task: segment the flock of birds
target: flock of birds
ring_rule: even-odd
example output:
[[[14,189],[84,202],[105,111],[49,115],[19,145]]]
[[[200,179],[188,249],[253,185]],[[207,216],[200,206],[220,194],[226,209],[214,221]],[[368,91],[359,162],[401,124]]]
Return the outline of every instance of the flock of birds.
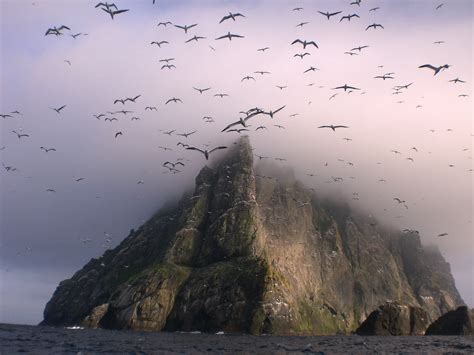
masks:
[[[255,129],[250,123],[255,121],[257,117],[266,119],[279,129],[286,129],[283,125],[273,123],[273,119],[278,115],[284,115],[287,104],[273,109],[256,107],[241,111],[238,119],[220,129],[221,133],[233,133],[241,134],[252,131],[264,131],[268,129],[267,124],[258,125]],[[123,109],[110,110],[94,114],[95,119],[111,123],[129,115],[131,121],[139,121],[140,117],[129,107],[142,101],[142,93],[128,97],[117,98],[111,103]],[[207,161],[212,153],[229,148],[222,145],[215,146],[208,144],[198,147],[176,140],[176,147],[180,147],[187,151],[200,153]],[[70,27],[66,25],[48,27],[45,33],[46,37],[60,37],[67,34],[76,40],[81,36],[88,36],[87,32],[72,33]],[[131,10],[119,8],[115,3],[100,2],[94,7],[110,16],[110,20],[115,20],[118,15],[125,16]],[[161,164],[165,173],[179,174],[190,160],[186,158],[181,157],[174,159],[168,159]],[[342,11],[316,11],[329,21],[339,17],[339,22],[361,19],[362,15],[354,12],[343,16]],[[329,100],[333,99],[339,94],[349,94],[358,92],[362,95],[366,93],[362,88],[346,83],[330,88],[332,92]],[[320,50],[317,41],[297,38],[287,45],[292,48],[300,47],[304,50]],[[158,28],[171,26],[183,31],[186,36],[200,25],[196,23],[182,25],[167,21],[157,23]],[[450,68],[450,64],[435,65],[428,63],[417,66],[421,70],[431,70],[435,76]],[[179,132],[175,130],[160,130],[163,135],[178,137],[185,140],[194,135],[199,134],[197,130],[186,132]],[[230,12],[217,21],[219,25],[227,21],[237,22],[246,19],[246,14]],[[215,41],[226,40],[244,40],[246,36],[229,32],[214,38]],[[159,59],[161,70],[175,70],[174,57]],[[338,124],[325,124],[317,127],[333,131],[350,129],[348,125]],[[406,84],[394,86],[392,94],[397,96],[410,88],[415,83],[411,82]],[[176,105],[185,103],[181,97],[170,97],[164,101],[163,105]],[[356,56],[370,46],[360,45],[344,53],[351,56]],[[365,31],[382,31],[386,28],[381,23],[375,23],[365,26]],[[22,114],[19,110],[0,114],[1,119],[14,119]],[[384,81],[395,79],[394,72],[389,72],[373,77]],[[65,115],[68,105],[64,104],[57,107],[50,107],[57,115]],[[31,135],[21,130],[10,131],[20,140],[28,139]],[[199,95],[206,95],[213,88],[209,87],[191,87]],[[208,39],[207,37],[195,35],[185,39],[184,43],[197,42]],[[3,168],[8,173],[18,172],[18,168],[10,164],[3,163]],[[160,48],[169,44],[168,40],[156,40],[149,44]],[[363,9],[363,4],[362,0],[350,1],[350,8]],[[408,209],[408,202],[398,197],[393,197],[394,201]],[[116,130],[113,134],[114,138],[118,140],[127,133],[123,130]],[[48,154],[56,152],[54,147],[40,146],[41,150]],[[312,54],[309,52],[293,54],[295,58],[303,59]],[[454,78],[448,81],[454,84],[466,84],[465,80],[458,78]],[[255,76],[247,75],[242,78],[240,82],[251,81],[256,81]],[[213,97],[224,99],[230,95],[226,93],[216,92]],[[339,183],[344,181],[343,177],[332,177],[328,182]],[[215,123],[214,117],[204,116],[202,120],[206,123]],[[144,111],[158,111],[157,106],[145,106]],[[267,71],[260,70],[253,73],[263,76],[272,74]],[[305,70],[302,74],[320,70],[312,66]],[[298,13],[304,10],[301,6],[289,10],[294,13]],[[258,160],[269,159],[268,156],[254,154]],[[257,52],[267,52],[271,47],[257,48]],[[173,151],[170,146],[158,146],[164,151]],[[306,206],[310,203],[297,201],[299,208]],[[299,22],[296,27],[302,28],[310,22]],[[57,188],[47,187],[46,192],[55,193]],[[78,183],[85,180],[85,177],[77,177],[73,180]],[[381,7],[372,7],[367,12],[377,12]],[[280,91],[287,89],[287,85],[276,85]],[[439,11],[445,4],[439,4],[433,9]],[[359,200],[358,193],[353,193],[353,200]],[[275,157],[275,161],[285,161],[285,158]],[[458,95],[461,99],[469,96],[463,93]],[[299,113],[291,113],[287,117],[295,117]],[[437,41],[433,43],[440,46],[444,41]],[[139,179],[137,184],[144,185],[143,179]],[[71,60],[63,60],[71,67]],[[439,233],[439,237],[447,236],[447,233]],[[411,229],[405,229],[405,232],[417,232]],[[87,243],[92,240],[85,238],[82,242]],[[345,141],[350,142],[352,138],[344,137]],[[209,45],[210,50],[217,51],[213,46]],[[396,150],[391,150],[395,154],[401,154]],[[413,146],[412,151],[417,152],[417,148]],[[269,178],[264,176],[257,175],[258,178]],[[349,165],[355,164],[341,160]],[[313,172],[307,176],[316,176]],[[413,162],[413,157],[406,158]],[[0,151],[7,147],[1,146]],[[385,178],[378,181],[385,182]],[[107,242],[112,240],[108,237]]]

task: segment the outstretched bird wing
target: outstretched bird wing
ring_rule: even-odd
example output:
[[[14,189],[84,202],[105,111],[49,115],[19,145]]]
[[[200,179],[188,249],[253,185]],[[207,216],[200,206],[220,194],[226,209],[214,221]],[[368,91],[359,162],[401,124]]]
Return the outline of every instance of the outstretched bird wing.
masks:
[[[233,16],[230,15],[226,15],[228,16],[224,16],[220,21],[219,24],[226,20],[231,18]]]
[[[228,129],[232,127],[240,124],[241,126],[241,122],[239,121],[235,122],[234,122],[225,127],[221,132],[224,132],[228,130]]]
[[[435,71],[437,71],[438,68],[433,66],[434,65],[429,64],[425,64],[418,67],[419,68],[427,68],[431,69]]]
[[[189,146],[191,147],[187,147],[184,149],[191,150],[195,150],[201,152],[202,154],[206,154],[204,153],[206,152],[198,148],[194,147]]]
[[[219,146],[215,148],[213,148],[213,149],[209,151],[209,154],[213,152],[214,151],[222,149],[227,149],[227,146]]]

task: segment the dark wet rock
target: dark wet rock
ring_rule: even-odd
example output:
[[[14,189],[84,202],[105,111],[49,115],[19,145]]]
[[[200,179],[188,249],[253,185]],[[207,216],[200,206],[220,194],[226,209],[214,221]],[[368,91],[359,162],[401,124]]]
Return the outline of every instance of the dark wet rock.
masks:
[[[93,259],[69,279],[61,282],[44,311],[43,325],[68,326],[81,324],[108,329],[247,332],[254,334],[304,335],[347,334],[355,330],[375,308],[390,300],[423,308],[430,323],[442,314],[464,303],[455,287],[449,266],[437,249],[422,246],[419,236],[382,227],[371,218],[351,210],[347,204],[319,198],[295,179],[293,170],[262,162],[253,167],[253,151],[248,139],[244,137],[231,147],[223,158],[212,166],[205,166],[197,176],[194,192],[185,194],[179,203],[165,207],[139,228],[132,231],[115,249],[106,251],[99,259]],[[414,323],[402,330],[418,333],[418,315]]]
[[[378,335],[382,336],[391,335],[395,336],[408,335],[423,335],[429,324],[429,317],[426,311],[419,307],[416,307],[404,305],[394,302],[390,302],[382,305],[372,312],[368,317],[359,327],[356,331],[356,334],[361,335]]]
[[[426,331],[426,335],[474,335],[474,315],[472,310],[469,310],[467,306],[461,306],[454,310],[450,311],[444,314],[436,320],[430,325]]]
[[[109,305],[110,304],[106,303],[93,308],[90,315],[86,316],[83,322],[82,321],[82,326],[92,328],[96,328],[98,327],[100,322],[106,313],[107,313]]]

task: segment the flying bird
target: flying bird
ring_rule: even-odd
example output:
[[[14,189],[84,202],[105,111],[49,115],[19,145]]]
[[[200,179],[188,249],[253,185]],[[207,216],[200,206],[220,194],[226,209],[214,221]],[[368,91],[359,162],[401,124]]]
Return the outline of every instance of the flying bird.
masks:
[[[65,105],[62,106],[58,108],[49,108],[51,109],[58,113],[58,115],[61,111],[62,110],[67,106]]]
[[[324,125],[322,126],[317,127],[320,128],[329,128],[333,130],[334,131],[336,131],[337,128],[349,128],[348,126],[340,125]]]
[[[379,78],[384,80],[385,81],[387,79],[394,79],[394,77],[384,74],[385,75],[380,76],[376,76],[373,78]]]
[[[373,23],[372,25],[367,26],[366,31],[370,28],[378,29],[377,28],[379,27],[383,29],[385,28],[380,24]]]
[[[115,133],[114,137],[117,138],[117,137],[122,135],[124,134],[120,131],[119,131]]]
[[[297,54],[294,55],[294,57],[300,57],[300,59],[303,59],[306,55],[310,55],[310,53],[306,52],[305,53]]]
[[[174,98],[169,99],[164,103],[167,104],[171,102],[177,103],[178,102],[184,103],[183,102],[181,99],[173,97]]]
[[[184,42],[187,43],[188,43],[192,41],[196,41],[196,42],[201,39],[205,39],[207,37],[197,36],[195,34],[195,36]]]
[[[100,8],[104,11],[110,15],[112,20],[114,19],[114,16],[129,11],[129,9],[113,10],[110,8]]]
[[[311,66],[311,67],[304,71],[303,73],[308,73],[306,72],[314,71],[318,70],[319,72],[319,69]]]
[[[298,27],[302,27],[310,22],[302,22],[297,25],[295,26]]]
[[[338,89],[343,89],[344,91],[351,90],[360,90],[360,88],[352,87],[354,86],[349,86],[346,84],[342,85],[344,86],[340,86],[333,88],[333,90]]]
[[[328,20],[330,20],[330,16],[331,17],[341,13],[343,11],[340,11],[332,13],[326,12],[326,13],[319,11],[317,11],[321,14],[327,17]]]
[[[41,145],[40,149],[45,151],[47,153],[50,151],[56,151],[56,149],[54,148],[46,148],[42,146]]]
[[[449,80],[449,82],[458,83],[466,83],[466,82],[458,78],[456,78],[452,80]]]
[[[187,35],[187,31],[192,28],[198,25],[199,24],[193,24],[191,25],[186,25],[182,26],[178,25],[173,25],[176,27],[184,30]]]
[[[229,15],[225,16],[220,20],[219,24],[229,19],[233,19],[231,20],[236,21],[236,17],[246,17],[242,14],[240,13],[233,13],[229,12]]]
[[[360,52],[362,49],[370,47],[367,45],[363,45],[365,46],[359,46],[351,49],[351,51],[359,50],[358,51]]]
[[[203,92],[204,92],[211,89],[210,87],[202,89],[201,89],[194,87],[192,88],[196,90],[201,94],[203,94]]]
[[[123,101],[129,101],[135,103],[138,98],[142,96],[140,95],[138,95],[132,98],[127,98]]]
[[[206,150],[202,150],[198,148],[189,146],[191,147],[186,147],[187,150],[193,150],[201,152],[205,157],[207,161],[209,159],[209,155],[213,152],[217,150],[226,149],[228,148],[225,146],[219,146],[214,148],[210,150],[204,149]]]
[[[418,67],[419,68],[428,68],[434,71],[434,75],[436,75],[441,71],[449,68],[451,66],[447,64],[441,65],[443,66],[436,67],[430,64],[425,64]]]
[[[340,22],[341,22],[345,19],[347,19],[350,23],[351,18],[354,17],[360,18],[360,16],[356,14],[351,14],[349,15],[348,15],[341,17]]]
[[[169,44],[169,42],[165,40],[161,41],[153,41],[150,43],[151,45],[155,44],[156,45],[160,48],[161,48],[161,45],[165,44]]]
[[[269,47],[265,47],[257,49],[257,51],[265,52],[267,50],[271,48]]]
[[[273,119],[273,116],[280,111],[286,107],[286,105],[283,106],[279,108],[274,111],[270,110],[269,112],[262,111],[262,113],[268,115]]]
[[[61,27],[57,27],[55,26],[51,28],[48,28],[48,29],[45,34],[45,36],[50,35],[54,35],[58,36],[63,34],[61,31],[65,29],[68,30],[70,30],[70,28],[64,25],[59,26]]]
[[[166,27],[168,24],[172,25],[172,22],[168,21],[164,22],[159,22],[157,26],[158,27],[162,26]]]
[[[302,44],[304,50],[307,46],[311,45],[316,46],[314,47],[319,48],[315,41],[311,41],[303,40],[299,39],[295,39],[291,44],[292,45],[298,43]]]
[[[179,133],[175,135],[186,137],[184,138],[188,138],[191,135],[197,132],[197,130],[194,130],[194,131],[187,133]]]
[[[229,31],[228,34],[221,36],[215,39],[216,40],[217,40],[228,38],[231,42],[232,38],[244,38],[244,36],[236,34],[231,34]]]
[[[250,80],[251,79],[255,81],[257,80],[253,77],[251,76],[247,76],[241,79],[241,83],[242,82],[245,80]]]

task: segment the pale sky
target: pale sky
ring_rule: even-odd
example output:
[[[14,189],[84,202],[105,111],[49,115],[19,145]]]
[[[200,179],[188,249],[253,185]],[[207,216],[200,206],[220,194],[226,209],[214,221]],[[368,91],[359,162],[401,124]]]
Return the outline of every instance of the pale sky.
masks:
[[[250,120],[249,137],[257,155],[287,158],[281,165],[294,167],[297,177],[319,194],[346,198],[353,206],[391,225],[419,230],[423,243],[436,243],[451,266],[457,286],[468,305],[474,307],[472,133],[473,12],[471,0],[444,0],[444,7],[435,9],[441,2],[426,0],[363,0],[360,6],[350,5],[351,0],[289,1],[188,1],[116,0],[117,7],[130,10],[111,19],[90,0],[0,0],[0,114],[21,111],[1,121],[0,162],[17,170],[1,169],[0,232],[0,322],[35,324],[42,320],[43,309],[60,281],[71,276],[91,258],[118,244],[132,228],[138,227],[167,201],[175,200],[193,186],[195,176],[206,163],[202,155],[176,146],[178,140],[201,148],[205,144],[231,144],[238,134],[220,132],[226,125],[238,119],[240,111],[258,106],[270,110],[287,105],[273,120],[263,116]],[[163,162],[181,157],[190,160],[179,174],[164,174]],[[115,114],[119,122],[98,121],[93,115],[124,109],[134,111],[130,115]],[[61,36],[44,36],[48,28],[63,25],[72,28]],[[434,77],[432,69],[418,69],[421,64],[452,65]],[[168,21],[180,25],[199,24],[186,33],[172,25],[157,27],[157,23]],[[316,127],[328,124],[341,124],[351,127],[334,132]],[[243,13],[245,17],[218,23],[229,11]],[[348,94],[332,88],[346,84],[362,89]],[[318,48],[290,44],[297,39],[316,41]],[[214,40],[229,31],[246,37],[231,40]],[[114,104],[115,99],[140,95],[136,103]],[[162,134],[169,129],[178,133],[199,131],[188,138]],[[160,69],[164,58],[174,58],[175,69]],[[393,86],[411,84],[409,88],[394,96]],[[355,55],[344,54],[357,46],[370,46]],[[343,12],[328,20],[317,12]],[[341,15],[359,14],[359,18],[340,22]],[[381,80],[373,77],[392,72],[394,79]],[[197,42],[184,43],[194,35],[207,37]],[[375,22],[384,25],[384,29],[364,29]],[[179,97],[184,103],[164,103],[172,97]],[[407,209],[393,200],[396,196],[406,201]],[[343,177],[343,183],[327,183],[333,177]],[[214,123],[204,123],[202,116],[213,116]],[[193,87],[212,88],[201,95]],[[30,135],[19,140],[13,130]],[[59,115],[50,109],[66,105]],[[151,41],[169,41],[158,48]],[[157,111],[145,111],[145,106],[156,106]],[[309,52],[302,60],[293,54]],[[249,74],[257,80],[240,81]],[[313,65],[318,71],[302,73]],[[227,93],[229,97],[213,97],[217,93]],[[46,153],[40,146],[57,149]],[[458,77],[466,83],[448,82]],[[104,233],[114,236],[108,244]],[[268,70],[268,76],[253,73]],[[268,130],[253,130],[263,124]],[[256,49],[270,46],[264,53]],[[113,138],[119,130],[124,135]],[[69,35],[83,33],[75,39]],[[173,149],[165,152],[159,146]]]

